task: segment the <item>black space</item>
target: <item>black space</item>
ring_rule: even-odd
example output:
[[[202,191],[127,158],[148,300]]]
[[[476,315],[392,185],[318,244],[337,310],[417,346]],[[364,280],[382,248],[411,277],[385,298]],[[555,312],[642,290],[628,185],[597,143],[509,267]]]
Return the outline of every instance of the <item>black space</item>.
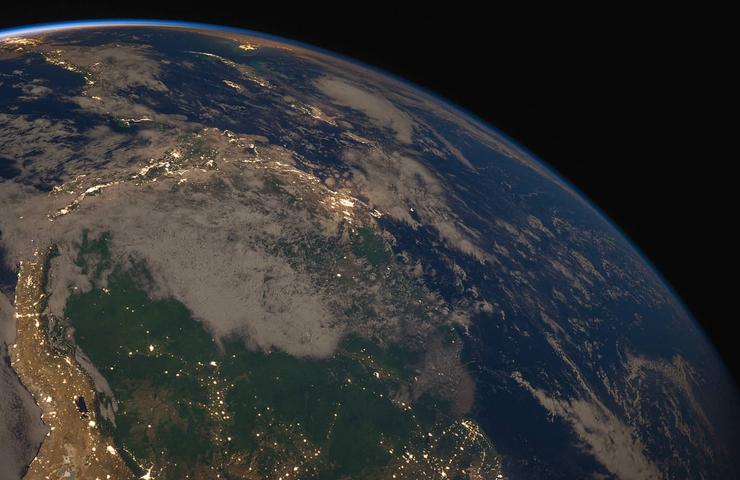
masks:
[[[651,11],[620,4],[620,8],[541,8],[528,3],[514,9],[487,2],[335,2],[325,3],[243,3],[58,2],[3,5],[0,27],[65,20],[122,17],[176,19],[235,26],[279,35],[329,49],[390,71],[447,98],[491,123],[554,167],[596,203],[629,236],[665,276],[703,326],[738,379],[739,354],[734,345],[734,269],[737,245],[734,239],[735,148],[725,148],[732,136],[728,115],[733,55],[727,53],[730,32],[723,23],[729,12],[667,9]]]

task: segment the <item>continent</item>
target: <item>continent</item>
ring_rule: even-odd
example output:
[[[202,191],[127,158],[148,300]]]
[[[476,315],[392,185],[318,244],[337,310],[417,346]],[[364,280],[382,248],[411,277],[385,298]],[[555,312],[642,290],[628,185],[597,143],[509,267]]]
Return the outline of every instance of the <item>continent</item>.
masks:
[[[103,429],[112,431],[118,447],[137,474],[149,474],[154,478],[204,477],[217,474],[227,478],[264,478],[297,476],[301,478],[418,478],[422,475],[467,476],[471,478],[490,478],[500,474],[502,468],[493,446],[474,421],[461,417],[445,399],[429,391],[413,401],[403,393],[412,389],[420,352],[409,352],[397,346],[382,348],[360,337],[348,337],[328,359],[300,359],[279,351],[250,351],[236,337],[218,344],[179,302],[169,299],[151,300],[131,273],[122,273],[109,281],[105,288],[71,296],[64,312],[74,330],[77,342],[108,381],[117,401],[114,423],[104,420]],[[101,339],[97,332],[103,327],[110,333]]]

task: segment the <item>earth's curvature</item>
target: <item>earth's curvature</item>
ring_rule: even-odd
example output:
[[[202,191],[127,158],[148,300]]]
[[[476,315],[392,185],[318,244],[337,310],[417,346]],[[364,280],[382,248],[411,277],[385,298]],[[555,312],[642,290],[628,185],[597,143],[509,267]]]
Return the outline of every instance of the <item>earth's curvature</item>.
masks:
[[[249,32],[184,24],[114,22],[55,26],[0,33],[0,269],[3,354],[0,412],[0,478],[247,479],[735,478],[738,474],[736,386],[692,316],[629,242],[577,192],[526,152],[475,119],[401,81],[322,51]]]

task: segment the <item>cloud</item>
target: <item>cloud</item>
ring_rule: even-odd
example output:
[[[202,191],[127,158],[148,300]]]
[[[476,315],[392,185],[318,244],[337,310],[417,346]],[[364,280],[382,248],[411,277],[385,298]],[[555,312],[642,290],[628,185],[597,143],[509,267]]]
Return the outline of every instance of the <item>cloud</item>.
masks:
[[[18,97],[20,100],[30,101],[40,99],[52,93],[52,89],[42,84],[44,81],[40,79],[36,79],[26,83],[22,83],[14,84],[13,87],[20,89],[24,94]]]
[[[19,259],[28,257],[34,249],[53,244],[59,246],[59,256],[53,260],[50,278],[48,309],[52,313],[61,316],[71,290],[86,291],[93,286],[74,263],[77,245],[85,229],[94,235],[110,231],[115,260],[123,264],[133,259],[145,262],[156,280],[157,295],[177,298],[218,338],[242,336],[252,347],[267,350],[277,348],[297,356],[325,357],[332,354],[343,331],[329,305],[328,299],[306,272],[299,271],[284,257],[259,246],[301,240],[301,235],[316,235],[327,228],[304,209],[282,203],[273,195],[262,196],[261,192],[269,173],[251,172],[250,178],[242,178],[241,166],[228,172],[188,167],[161,181],[141,183],[132,179],[141,166],[113,162],[89,177],[79,177],[50,195],[13,182],[3,182],[0,191],[4,208],[0,213],[0,221],[7,262],[12,265]],[[76,210],[51,220],[48,214],[59,211],[90,188],[95,194],[84,197]],[[99,182],[114,185],[104,190],[94,190]],[[227,143],[227,137],[215,134],[208,138]],[[236,152],[231,162],[239,162]],[[181,185],[177,179],[189,180]]]
[[[177,195],[169,192],[170,186],[162,182],[142,191],[131,185],[117,186],[96,197],[86,198],[78,210],[51,222],[43,218],[36,220],[47,229],[26,234],[37,241],[22,250],[27,252],[35,244],[55,243],[61,254],[53,260],[50,281],[49,312],[61,316],[71,289],[85,291],[91,288],[90,280],[74,264],[76,245],[86,228],[92,236],[110,231],[115,260],[124,264],[131,259],[145,262],[156,280],[156,296],[172,297],[180,301],[218,338],[242,336],[252,347],[267,350],[277,348],[297,356],[326,357],[333,352],[342,333],[320,292],[313,286],[310,278],[292,268],[284,258],[268,253],[257,246],[256,237],[269,232],[282,233],[278,219],[270,213],[218,194],[204,195],[188,189]],[[313,230],[309,222],[305,228]],[[295,215],[294,222],[302,221]]]
[[[663,478],[656,465],[645,456],[645,449],[636,433],[600,402],[595,398],[560,398],[550,395],[542,389],[533,387],[519,372],[514,372],[511,377],[521,386],[531,393],[550,414],[561,419],[570,425],[576,435],[584,442],[586,449],[608,470],[619,479],[658,479]]]
[[[403,144],[412,144],[412,135],[415,123],[411,117],[383,96],[348,81],[333,77],[320,77],[315,83],[319,90],[325,94],[338,104],[363,112],[377,125],[382,128],[389,128],[395,132],[396,139]]]
[[[482,260],[490,258],[476,243],[479,235],[460,221],[448,202],[452,196],[440,180],[432,171],[409,155],[397,153],[387,153],[377,147],[361,149],[349,149],[344,152],[343,159],[352,169],[352,187],[356,195],[367,198],[371,208],[376,208],[383,213],[414,227],[430,226],[436,229],[441,238],[451,247]]]

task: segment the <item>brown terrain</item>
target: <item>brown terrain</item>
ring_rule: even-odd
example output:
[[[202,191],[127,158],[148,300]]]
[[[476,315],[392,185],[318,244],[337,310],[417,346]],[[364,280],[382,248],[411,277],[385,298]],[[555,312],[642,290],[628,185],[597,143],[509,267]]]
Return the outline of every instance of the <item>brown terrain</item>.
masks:
[[[15,302],[17,329],[16,343],[10,348],[12,365],[23,383],[33,396],[42,413],[42,419],[49,429],[48,433],[24,478],[33,480],[40,479],[131,479],[135,477],[115,449],[112,440],[103,436],[98,428],[94,408],[95,392],[92,380],[77,362],[73,355],[55,352],[48,340],[43,318],[46,296],[44,288],[48,254],[37,251],[33,258],[20,263]]]

